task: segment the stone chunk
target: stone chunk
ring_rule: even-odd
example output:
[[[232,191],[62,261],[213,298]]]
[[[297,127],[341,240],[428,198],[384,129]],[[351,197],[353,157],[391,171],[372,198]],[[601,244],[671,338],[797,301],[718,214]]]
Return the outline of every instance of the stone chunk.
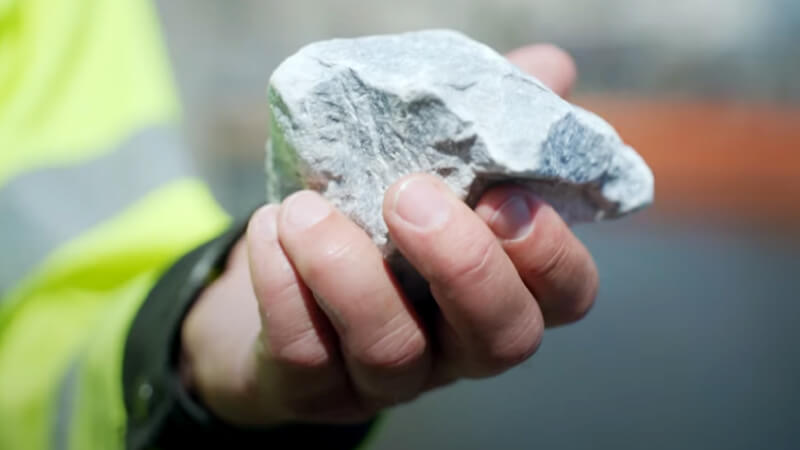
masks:
[[[295,190],[306,188],[317,190],[367,231],[386,256],[392,251],[381,210],[383,193],[394,181],[406,174],[424,172],[438,174],[471,207],[492,184],[511,182],[529,186],[571,223],[619,217],[648,205],[653,199],[653,175],[638,153],[623,143],[613,128],[599,117],[564,100],[490,48],[453,31],[435,30],[402,34],[325,41],[308,45],[282,63],[271,77],[268,94],[271,111],[271,133],[267,158],[268,201],[278,201]]]

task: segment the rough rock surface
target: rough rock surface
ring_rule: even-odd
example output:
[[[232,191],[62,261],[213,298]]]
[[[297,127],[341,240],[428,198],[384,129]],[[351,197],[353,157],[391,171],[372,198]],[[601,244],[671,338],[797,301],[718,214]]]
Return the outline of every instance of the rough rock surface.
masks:
[[[471,206],[492,183],[513,182],[530,186],[569,222],[619,217],[648,205],[653,197],[653,174],[634,150],[624,144],[611,126],[597,116],[567,102],[488,47],[453,31],[436,30],[401,34],[326,41],[308,45],[282,63],[271,77],[268,93],[271,115],[271,132],[267,160],[268,200],[277,201],[299,188],[317,189],[372,236],[385,255],[392,251],[381,212],[382,196],[389,185],[405,174],[421,172],[437,173]]]

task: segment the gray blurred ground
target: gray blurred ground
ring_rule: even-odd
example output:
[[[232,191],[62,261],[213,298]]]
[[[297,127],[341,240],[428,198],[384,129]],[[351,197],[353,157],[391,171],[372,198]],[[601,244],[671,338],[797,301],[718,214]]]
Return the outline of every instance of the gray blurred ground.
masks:
[[[632,219],[577,230],[597,259],[603,280],[597,306],[579,325],[548,331],[542,348],[531,361],[501,377],[477,382],[464,382],[425,396],[417,402],[394,409],[373,443],[377,449],[441,448],[584,449],[589,448],[800,449],[800,328],[800,233],[776,235],[730,223],[663,217],[648,213]],[[263,199],[262,151],[266,133],[265,86],[273,67],[303,44],[323,38],[436,27],[456,28],[501,50],[536,41],[553,41],[572,51],[579,63],[581,92],[631,92],[649,96],[729,99],[797,104],[800,100],[800,2],[793,0],[646,1],[634,0],[540,0],[354,1],[163,0],[158,3],[184,104],[187,133],[219,198],[234,214],[243,214]]]
[[[397,408],[376,440],[377,449],[446,448],[473,449],[800,449],[800,359],[798,355],[800,304],[797,300],[800,242],[788,243],[710,229],[667,227],[651,224],[645,227],[616,223],[577,230],[595,256],[601,271],[602,284],[596,307],[581,324],[547,331],[540,351],[529,362],[496,379],[463,383],[421,398],[419,402]]]

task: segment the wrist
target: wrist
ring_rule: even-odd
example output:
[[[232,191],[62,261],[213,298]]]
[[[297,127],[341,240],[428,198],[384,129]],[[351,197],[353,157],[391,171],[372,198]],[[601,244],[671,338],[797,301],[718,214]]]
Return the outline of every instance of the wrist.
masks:
[[[126,442],[128,448],[145,448],[155,445],[172,434],[175,420],[184,421],[178,417],[189,417],[194,413],[184,400],[188,397],[181,383],[178,367],[181,329],[184,317],[196,298],[197,294],[223,267],[231,247],[242,234],[243,226],[234,226],[220,236],[200,246],[177,261],[158,281],[139,310],[129,330],[123,361],[123,392],[128,418]]]
[[[253,292],[249,271],[247,250],[242,238],[233,247],[222,272],[200,292],[195,303],[188,312],[181,327],[181,349],[180,360],[183,387],[202,405],[221,420],[233,425],[250,426],[274,426],[282,423],[273,404],[276,396],[264,391],[266,385],[259,362],[261,349],[260,340],[261,325],[257,311],[257,301]]]

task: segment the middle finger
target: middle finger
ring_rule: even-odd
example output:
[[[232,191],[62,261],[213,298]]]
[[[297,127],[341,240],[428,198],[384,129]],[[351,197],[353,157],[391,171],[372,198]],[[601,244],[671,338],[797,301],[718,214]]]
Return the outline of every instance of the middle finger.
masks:
[[[535,300],[520,278],[514,266],[484,222],[441,181],[430,175],[414,175],[395,183],[386,194],[384,201],[384,216],[394,243],[409,261],[430,284],[432,292],[443,314],[444,320],[440,337],[445,355],[455,366],[456,375],[479,377],[498,373],[522,361],[536,350],[542,334],[543,320]]]

